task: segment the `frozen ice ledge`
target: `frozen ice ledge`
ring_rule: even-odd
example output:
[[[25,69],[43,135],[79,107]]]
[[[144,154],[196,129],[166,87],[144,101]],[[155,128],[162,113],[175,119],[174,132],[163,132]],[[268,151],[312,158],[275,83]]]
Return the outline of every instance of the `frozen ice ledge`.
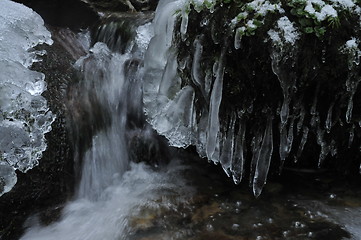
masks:
[[[42,156],[42,152],[46,149],[46,143],[44,134],[51,130],[51,125],[55,118],[55,116],[48,108],[46,99],[40,95],[46,90],[45,76],[41,73],[29,70],[33,62],[39,61],[40,56],[46,53],[34,50],[34,47],[39,44],[52,44],[50,32],[45,27],[42,18],[32,10],[20,4],[6,0],[1,0],[0,3],[0,196],[11,190],[17,180],[15,170],[25,172],[37,165],[39,160]]]
[[[290,169],[304,168],[310,171],[322,168],[338,169],[346,172],[360,167],[359,149],[360,143],[361,111],[352,107],[360,102],[361,94],[356,91],[361,78],[359,62],[360,54],[360,4],[353,0],[343,1],[271,1],[264,0],[246,1],[220,1],[160,0],[153,23],[155,36],[151,40],[145,56],[144,87],[144,104],[148,120],[156,130],[167,138],[172,146],[181,147],[195,146],[200,156],[222,166],[225,172],[238,183],[247,175],[254,194],[258,197],[266,181],[271,168],[277,173],[286,167]]]

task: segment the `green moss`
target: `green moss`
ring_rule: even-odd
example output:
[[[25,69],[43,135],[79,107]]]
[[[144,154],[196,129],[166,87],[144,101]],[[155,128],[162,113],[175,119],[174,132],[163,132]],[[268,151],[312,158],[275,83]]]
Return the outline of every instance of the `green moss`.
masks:
[[[274,20],[275,16],[281,17],[286,16],[290,18],[296,25],[302,33],[314,35],[318,38],[324,38],[327,31],[333,33],[338,30],[343,22],[353,15],[357,15],[357,8],[360,8],[360,1],[356,1],[353,7],[347,8],[330,0],[323,0],[320,4],[312,3],[311,5],[315,12],[310,11],[306,6],[310,6],[310,2],[306,0],[266,0],[257,2],[249,0],[206,0],[202,3],[193,0],[189,0],[185,13],[188,15],[193,9],[198,13],[205,11],[209,11],[213,12],[215,8],[226,8],[230,9],[227,23],[224,23],[235,29],[234,33],[240,38],[244,36],[254,36],[258,30],[266,25],[271,28],[273,26],[265,23],[270,19]],[[328,14],[324,13],[323,7],[330,6],[336,11],[337,15]],[[321,12],[325,16],[320,16]]]

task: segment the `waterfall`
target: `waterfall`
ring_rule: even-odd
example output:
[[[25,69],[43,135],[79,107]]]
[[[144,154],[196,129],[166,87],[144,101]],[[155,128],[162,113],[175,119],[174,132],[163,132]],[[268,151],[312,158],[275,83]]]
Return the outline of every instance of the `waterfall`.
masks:
[[[81,87],[83,92],[81,98],[77,101],[85,101],[90,104],[89,108],[92,109],[94,115],[100,114],[103,118],[94,120],[93,124],[98,125],[98,129],[94,134],[91,141],[90,148],[84,153],[82,173],[79,189],[79,198],[83,197],[91,199],[97,199],[102,192],[107,186],[111,185],[113,180],[124,173],[129,163],[125,135],[127,119],[128,101],[132,100],[137,101],[131,94],[138,94],[135,92],[127,93],[129,86],[132,82],[125,78],[126,75],[125,70],[126,62],[131,60],[129,54],[120,55],[111,53],[106,45],[102,43],[97,43],[92,49],[90,54],[86,57],[79,59],[76,64],[77,68],[85,75],[79,87]]]
[[[75,141],[76,160],[81,167],[80,179],[76,194],[73,200],[65,206],[60,220],[48,226],[41,226],[35,215],[28,220],[28,230],[21,239],[95,240],[104,239],[127,239],[132,232],[130,224],[132,216],[142,211],[142,207],[173,208],[174,201],[170,202],[167,197],[169,189],[177,189],[177,201],[182,201],[193,192],[187,185],[179,174],[185,168],[176,161],[158,171],[143,163],[134,163],[141,161],[132,157],[131,150],[137,147],[137,142],[141,141],[140,151],[144,154],[143,148],[155,148],[156,152],[164,152],[152,129],[145,121],[143,110],[143,78],[145,70],[143,66],[143,58],[153,33],[153,25],[145,23],[133,28],[134,38],[119,41],[108,38],[117,37],[113,32],[104,32],[100,34],[103,41],[117,42],[113,47],[121,46],[121,51],[111,51],[105,43],[98,42],[89,50],[89,54],[81,58],[74,64],[79,73],[79,79],[78,83],[70,87],[68,105],[71,110],[72,128]],[[158,59],[154,58],[147,61],[144,65],[154,64]],[[110,27],[104,27],[105,31],[115,31]],[[180,97],[179,102],[185,101]]]

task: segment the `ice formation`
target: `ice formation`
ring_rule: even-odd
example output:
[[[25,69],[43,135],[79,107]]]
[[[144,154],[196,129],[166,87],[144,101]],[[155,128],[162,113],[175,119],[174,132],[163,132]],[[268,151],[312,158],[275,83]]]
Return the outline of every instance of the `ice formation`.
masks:
[[[296,78],[294,75],[292,70],[288,71],[289,63],[295,62],[294,58],[297,56],[297,47],[293,47],[299,38],[300,34],[295,27],[285,15],[277,21],[276,29],[272,29],[267,32],[272,42],[272,52],[271,56],[272,62],[272,69],[279,81],[283,92],[283,101],[280,113],[280,140],[279,153],[281,161],[281,168],[289,154],[293,143],[294,118],[290,117],[290,107],[293,90],[296,86]],[[287,129],[287,124],[290,127]]]
[[[0,149],[0,196],[9,191],[16,184],[16,178],[15,169],[25,172],[37,165],[46,147],[44,134],[51,130],[51,123],[54,121],[55,117],[49,110],[46,99],[40,95],[46,90],[45,76],[41,73],[33,71],[28,69],[44,52],[32,50],[36,45],[44,43],[48,44],[52,44],[51,35],[44,26],[44,22],[38,14],[23,5],[7,0],[1,0],[0,5],[0,73]]]
[[[178,0],[174,1],[160,1],[154,21],[155,35],[151,41],[145,59],[144,80],[144,96],[145,110],[149,121],[156,130],[167,138],[172,146],[181,147],[196,146],[199,154],[216,164],[220,163],[228,176],[232,176],[235,182],[239,183],[243,177],[245,158],[245,138],[246,124],[235,114],[230,117],[226,132],[221,131],[222,125],[220,115],[220,108],[222,99],[225,64],[225,55],[227,51],[227,47],[222,48],[214,62],[211,72],[204,73],[200,66],[203,53],[202,46],[204,39],[200,36],[196,38],[192,45],[195,49],[191,68],[191,76],[192,84],[183,86],[178,71],[183,65],[178,66],[176,49],[172,49],[173,31],[177,15],[173,14],[190,2]],[[256,196],[260,194],[265,183],[271,158],[273,152],[272,117],[270,117],[264,132],[257,134],[257,142],[254,147],[255,151],[253,163],[254,169],[251,182]],[[202,110],[196,107],[196,91],[195,86],[200,90],[206,105]],[[184,23],[180,23],[180,34],[184,35]]]
[[[336,102],[331,102],[325,115],[320,116],[319,103],[320,85],[315,89],[314,98],[304,103],[302,93],[298,92],[299,82],[305,80],[298,75],[297,62],[301,55],[297,47],[304,31],[297,22],[292,22],[285,14],[283,7],[286,3],[256,0],[245,3],[238,15],[228,20],[228,28],[221,34],[215,31],[215,23],[205,17],[199,25],[211,30],[196,34],[189,28],[190,24],[189,13],[194,10],[199,14],[210,11],[215,13],[223,6],[204,1],[172,0],[174,1],[160,1],[153,24],[155,36],[151,41],[146,54],[144,74],[144,96],[145,110],[149,121],[154,128],[168,139],[171,145],[185,148],[191,145],[195,145],[199,154],[216,164],[220,163],[227,175],[233,177],[234,183],[239,183],[244,176],[246,157],[246,152],[250,153],[250,184],[256,197],[260,194],[266,181],[272,155],[276,156],[274,142],[278,145],[278,153],[281,170],[285,161],[292,156],[293,162],[297,164],[312,133],[319,148],[318,167],[322,166],[329,155],[335,156],[337,152],[336,141],[330,134],[335,123],[334,118]],[[268,37],[265,41],[269,44],[272,70],[278,80],[282,95],[278,109],[264,107],[261,113],[252,112],[256,98],[235,110],[232,114],[221,116],[225,111],[222,105],[225,81],[224,76],[227,66],[227,54],[235,49],[241,50],[242,37],[251,35],[264,24],[268,14],[280,17],[267,33]],[[312,16],[315,21],[337,21],[340,11],[358,12],[358,8],[354,1],[346,0],[335,0],[329,1],[312,0],[297,2],[307,16]],[[355,73],[360,60],[359,41],[352,37],[339,51],[348,55],[350,73],[346,85],[348,101],[345,119],[347,125],[352,123],[353,97],[361,79]],[[246,115],[257,118],[260,130],[250,129],[247,123]],[[191,50],[188,56],[180,56],[176,44],[180,41]],[[312,64],[307,81],[313,81],[319,69]],[[215,48],[210,61],[206,48],[210,43],[205,41],[213,41]],[[222,38],[222,34],[231,36],[235,37],[234,46],[230,46]],[[349,136],[349,147],[354,142],[355,132],[351,126]],[[325,51],[323,51],[322,64],[325,60]],[[181,77],[179,73],[189,75]],[[205,32],[210,35],[205,37]],[[275,135],[280,140],[275,140]],[[174,38],[178,34],[179,39]]]

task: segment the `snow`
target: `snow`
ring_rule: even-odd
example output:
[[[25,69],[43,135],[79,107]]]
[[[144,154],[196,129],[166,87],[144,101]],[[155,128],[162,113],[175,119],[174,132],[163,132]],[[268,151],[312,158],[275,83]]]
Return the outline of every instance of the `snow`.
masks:
[[[0,195],[10,191],[16,182],[15,169],[25,172],[38,164],[38,160],[42,157],[42,153],[46,148],[46,146],[44,134],[51,130],[51,123],[54,121],[55,117],[48,109],[46,100],[41,95],[46,89],[46,84],[44,80],[44,74],[29,70],[33,62],[39,61],[39,56],[44,55],[44,52],[32,50],[32,48],[41,43],[52,44],[51,36],[44,26],[44,22],[38,14],[23,5],[7,0],[1,0],[0,5],[0,88]]]
[[[258,27],[254,24],[254,20],[252,19],[250,20],[248,20],[246,24],[247,28],[249,28],[254,29]]]
[[[348,55],[349,61],[349,69],[352,69],[356,64],[356,66],[360,64],[361,51],[358,46],[359,44],[359,39],[357,39],[354,37],[353,36],[350,40],[346,41],[346,42],[340,49],[341,53],[346,54]],[[348,88],[349,90],[349,87]]]
[[[267,0],[255,0],[251,2],[246,5],[254,9],[255,12],[263,16],[264,16],[270,11],[274,11],[278,9],[280,9],[279,4],[272,4]]]
[[[317,20],[321,22],[330,17],[333,18],[339,17],[337,11],[341,10],[345,10],[357,12],[359,7],[357,6],[353,0],[333,0],[327,1],[331,4],[327,4],[325,1],[321,0],[308,0],[306,4],[306,6],[304,10],[311,15],[312,15],[316,16]],[[318,8],[322,10],[319,11],[315,10]]]
[[[351,8],[355,7],[355,3],[351,0],[329,0],[334,3],[333,4],[340,6],[343,8],[351,9]]]
[[[336,10],[330,5],[326,5],[323,7],[322,8],[320,13],[315,13],[318,20],[321,21],[322,21],[329,17],[336,18],[338,15]]]
[[[315,15],[318,21],[323,21],[327,18],[329,17],[333,17],[334,18],[338,16],[337,12],[334,8],[334,7],[328,4],[321,0],[309,0],[304,10],[311,15]],[[315,6],[322,8],[320,12],[316,11]]]
[[[284,44],[285,43],[293,45],[299,39],[300,35],[300,34],[297,30],[292,22],[285,16],[280,18],[277,22],[276,30],[272,29],[268,31],[268,34],[273,43],[280,43]]]
[[[284,35],[285,41],[291,44],[294,44],[296,40],[300,39],[299,38],[299,34],[294,26],[286,16],[285,17],[281,17],[277,22],[278,26],[283,33]]]
[[[356,41],[356,38],[351,38],[353,39],[348,40],[345,45],[346,48],[351,49],[355,49],[359,46],[358,45]]]

